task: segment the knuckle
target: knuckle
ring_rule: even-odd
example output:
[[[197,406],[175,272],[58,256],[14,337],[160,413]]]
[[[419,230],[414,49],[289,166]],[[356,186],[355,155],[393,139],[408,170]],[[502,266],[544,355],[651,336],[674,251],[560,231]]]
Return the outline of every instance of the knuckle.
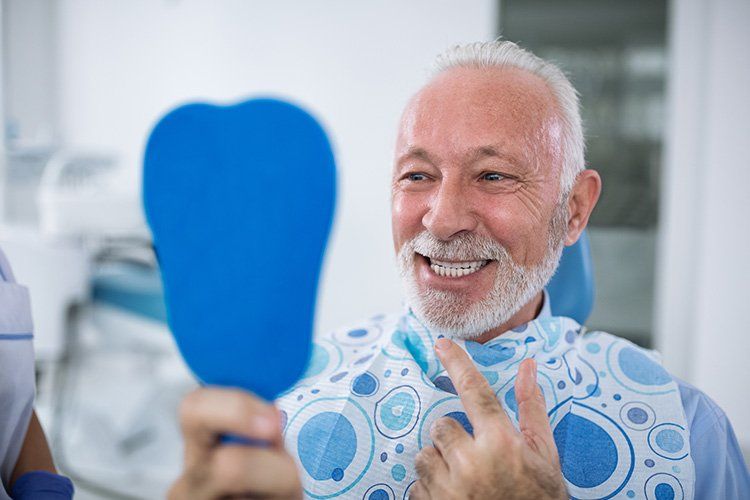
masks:
[[[203,397],[203,391],[206,389],[195,389],[186,395],[182,400],[179,406],[179,416],[180,420],[183,425],[188,424],[192,422],[196,412],[200,408]]]
[[[206,417],[203,413],[202,408],[202,397],[200,390],[196,390],[185,397],[180,404],[179,413],[180,427],[186,444],[185,453],[186,461],[190,456],[191,445],[197,445],[201,447],[208,447],[212,444],[213,437],[206,429]]]
[[[468,470],[475,470],[476,462],[477,461],[470,449],[458,448],[453,455],[453,461],[451,464],[451,469],[455,469],[459,475]]]
[[[480,397],[477,401],[477,405],[480,411],[487,414],[497,413],[502,410],[498,402],[492,394],[488,394],[485,396]]]
[[[505,443],[505,448],[514,456],[518,456],[522,453],[524,444],[524,440],[520,438],[520,434],[519,436],[513,436],[508,438]]]
[[[530,448],[536,452],[542,452],[543,449],[541,445],[542,441],[539,436],[536,432],[530,429],[526,428],[521,431],[522,434],[526,443]]]
[[[455,422],[449,417],[441,417],[432,424],[430,428],[430,436],[433,441],[443,442],[449,439],[455,430],[455,429],[451,422]]]
[[[434,459],[437,452],[434,447],[429,446],[424,448],[416,455],[414,460],[415,466],[416,471],[419,477],[424,477],[428,476],[431,468],[431,465]]]
[[[428,462],[427,451],[429,447],[424,447],[421,451],[417,453],[414,460],[415,464],[415,467],[418,469],[423,466]]]
[[[484,391],[488,386],[486,379],[475,369],[472,369],[463,371],[458,378],[460,387],[465,391]]]
[[[452,473],[456,475],[460,484],[471,484],[472,486],[476,486],[476,475],[477,469],[476,469],[474,461],[471,459],[461,463],[452,469]]]
[[[500,429],[493,429],[491,437],[491,441],[483,443],[487,448],[496,451],[500,451],[504,453],[513,445],[511,444],[514,439],[513,433],[507,432]]]

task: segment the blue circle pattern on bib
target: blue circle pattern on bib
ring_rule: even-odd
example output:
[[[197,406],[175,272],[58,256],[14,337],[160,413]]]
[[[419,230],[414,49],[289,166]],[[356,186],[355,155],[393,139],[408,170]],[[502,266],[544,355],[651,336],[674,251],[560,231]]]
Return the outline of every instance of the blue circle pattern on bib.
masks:
[[[570,498],[634,498],[642,494],[651,499],[679,499],[692,494],[693,482],[689,440],[675,383],[649,353],[628,342],[600,332],[581,334],[579,325],[568,318],[541,318],[484,344],[458,341],[478,366],[516,427],[518,423],[514,384],[518,366],[523,359],[534,356],[538,362],[538,383],[544,396]],[[435,420],[445,417],[456,419],[470,435],[474,432],[450,378],[433,353],[434,342],[440,335],[429,331],[410,312],[398,318],[379,316],[360,326],[335,332],[330,337],[316,339],[307,374],[300,384],[277,401],[289,419],[284,430],[287,447],[300,465],[306,497],[322,499],[342,496],[367,500],[406,499],[417,477],[413,465],[415,453],[432,443],[428,431]]]
[[[375,406],[375,421],[378,432],[388,438],[395,439],[407,435],[416,426],[421,410],[421,402],[418,393],[412,386],[402,385],[390,390]]]

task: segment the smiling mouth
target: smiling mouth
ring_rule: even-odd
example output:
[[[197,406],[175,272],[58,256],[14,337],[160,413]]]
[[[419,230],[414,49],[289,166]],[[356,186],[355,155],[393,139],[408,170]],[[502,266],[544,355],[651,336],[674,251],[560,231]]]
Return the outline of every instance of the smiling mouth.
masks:
[[[463,277],[477,272],[488,264],[491,260],[459,261],[445,261],[432,258],[424,255],[418,254],[426,260],[433,272],[439,276],[455,278]]]

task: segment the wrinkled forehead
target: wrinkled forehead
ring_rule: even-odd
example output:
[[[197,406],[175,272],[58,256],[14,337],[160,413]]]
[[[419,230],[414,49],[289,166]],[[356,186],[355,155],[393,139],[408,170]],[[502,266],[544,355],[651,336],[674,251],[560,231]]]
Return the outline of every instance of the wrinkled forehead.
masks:
[[[403,114],[396,146],[396,154],[410,148],[423,148],[441,156],[454,156],[469,155],[477,148],[492,145],[513,156],[523,156],[529,164],[538,168],[555,162],[559,155],[560,123],[555,99],[547,84],[539,77],[523,70],[512,68],[453,68],[436,76],[411,99]]]

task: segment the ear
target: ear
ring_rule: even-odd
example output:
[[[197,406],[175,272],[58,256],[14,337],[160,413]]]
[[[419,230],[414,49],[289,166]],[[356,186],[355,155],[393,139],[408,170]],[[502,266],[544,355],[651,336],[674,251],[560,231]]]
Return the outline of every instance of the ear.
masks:
[[[601,179],[599,175],[595,170],[588,169],[579,173],[575,183],[571,190],[568,200],[568,222],[567,233],[565,244],[567,246],[573,245],[579,238],[581,234],[588,224],[589,218],[598,200],[601,192]]]

